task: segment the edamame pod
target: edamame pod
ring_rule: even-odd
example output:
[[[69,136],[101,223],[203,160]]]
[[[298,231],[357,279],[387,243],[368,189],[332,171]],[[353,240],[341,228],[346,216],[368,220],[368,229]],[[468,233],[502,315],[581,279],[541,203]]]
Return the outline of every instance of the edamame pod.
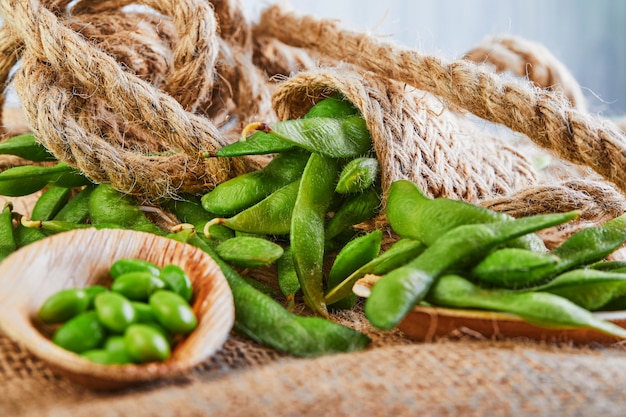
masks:
[[[169,237],[194,245],[210,255],[220,267],[230,286],[235,304],[235,328],[253,340],[281,351],[300,357],[316,357],[327,354],[352,352],[362,350],[370,344],[371,340],[365,335],[357,331],[328,320],[318,317],[304,317],[298,316],[288,311],[272,298],[258,291],[251,286],[217,255],[214,250],[190,230],[186,230]]]
[[[201,199],[202,208],[209,212],[221,216],[230,216],[247,208],[257,203],[278,189],[296,180],[301,176],[309,156],[308,152],[298,150],[290,152],[282,153],[277,156],[262,169],[237,176],[216,186],[213,190],[205,194]]]
[[[356,270],[340,283],[333,287],[329,286],[329,290],[325,297],[328,304],[332,304],[352,294],[352,287],[357,280],[367,274],[382,275],[407,263],[415,258],[425,250],[426,246],[421,242],[410,239],[400,239],[387,250],[380,255]]]
[[[283,250],[283,254],[276,262],[278,286],[282,294],[286,297],[288,309],[293,309],[294,305],[295,295],[300,289],[300,285],[294,263],[291,248],[290,246],[286,246]]]
[[[59,163],[51,167],[31,165],[18,166],[10,168],[0,173],[0,195],[11,196],[23,196],[33,193],[42,189],[49,184],[70,187],[85,185],[90,181],[85,177],[78,173],[71,167],[64,163]]]
[[[335,190],[337,193],[344,194],[362,192],[373,185],[378,178],[379,174],[379,164],[377,158],[365,157],[356,158],[348,162],[341,171],[339,177]]]
[[[327,287],[334,288],[359,268],[371,261],[379,254],[383,234],[382,230],[378,229],[367,234],[357,237],[346,244],[338,254],[333,263],[327,279]],[[331,307],[342,309],[351,308],[355,303],[357,299],[356,294],[350,294],[332,305]]]
[[[390,225],[399,236],[420,240],[427,245],[431,245],[444,233],[460,225],[482,223],[488,223],[511,220],[511,216],[484,208],[464,201],[441,198],[432,199],[427,197],[416,184],[408,180],[397,180],[390,185],[386,207],[386,214]],[[547,252],[543,241],[535,234],[528,234],[507,243],[508,247],[519,247],[538,252]]]
[[[40,230],[35,228],[26,227],[20,223],[17,226],[14,231],[15,240],[18,248],[24,247],[34,242],[42,239],[47,236]]]
[[[550,253],[536,252],[525,249],[517,248],[501,248],[489,254],[479,263],[471,269],[470,274],[473,279],[480,284],[497,287],[514,289],[536,284],[544,279],[544,271],[548,268],[554,268],[560,260],[558,257]]]
[[[245,268],[257,268],[270,265],[283,255],[283,248],[279,245],[266,239],[248,236],[242,236],[229,239],[217,245],[215,249],[218,255],[224,260],[234,266]]]
[[[290,233],[292,215],[299,190],[300,180],[297,180],[277,190],[258,203],[247,209],[229,218],[215,218],[205,224],[204,231],[204,236],[211,237],[210,229],[214,224],[223,225],[233,230],[259,234],[281,235]]]
[[[324,229],[324,223],[327,210],[334,192],[335,182],[338,170],[337,160],[315,153],[311,155],[303,173],[291,219],[290,242],[295,267],[306,304],[315,312],[324,316],[328,315],[323,293]]]
[[[566,222],[578,217],[579,211],[564,213],[540,215],[494,223],[472,224],[459,226],[445,233],[415,259],[404,266],[394,270],[384,276],[377,282],[365,304],[365,313],[370,322],[377,328],[388,330],[396,326],[417,303],[421,302],[436,278],[452,268],[470,267],[475,264],[495,248],[517,237]]]
[[[238,141],[225,146],[217,150],[215,155],[219,157],[232,157],[248,155],[262,155],[274,153],[281,153],[297,148],[294,144],[286,141],[273,134],[259,130],[247,137],[243,137]]]
[[[244,129],[244,134],[241,140],[221,148],[216,152],[216,156],[229,157],[248,155],[259,155],[284,152],[292,149],[297,146],[271,133],[262,130],[270,127],[262,123],[253,123]],[[356,115],[359,113],[357,108],[339,94],[335,94],[322,100],[313,106],[302,118],[310,118],[319,117],[340,118]],[[245,132],[250,131],[252,129],[258,130],[250,136],[245,137]]]
[[[516,293],[505,290],[488,290],[479,288],[467,280],[457,275],[443,275],[437,282],[428,294],[427,300],[434,305],[445,307],[466,308],[476,308],[511,313],[517,315],[527,322],[543,327],[556,328],[589,328],[621,338],[626,338],[626,330],[619,326],[610,322],[599,319],[588,311],[562,297],[553,294],[542,292],[532,292]]]
[[[11,137],[1,142],[0,143],[0,154],[14,155],[30,161],[37,162],[52,161],[56,159],[45,147],[38,142],[33,134],[30,133]]]
[[[325,228],[325,239],[328,240],[332,239],[344,232],[351,229],[355,225],[370,219],[374,217],[378,212],[381,206],[381,196],[378,190],[370,188],[360,193],[351,196],[344,202],[330,219]]]
[[[89,218],[89,200],[95,186],[91,185],[88,185],[71,198],[58,212],[53,219],[57,221],[61,221],[73,223],[83,223]]]
[[[364,120],[359,116],[351,116],[339,119],[324,117],[307,118],[283,121],[272,124],[269,131],[283,139],[311,152],[334,158],[349,158],[365,155],[371,150],[372,144],[370,133]]]
[[[150,221],[138,205],[137,200],[130,195],[124,194],[116,190],[109,184],[99,184],[93,191],[89,203],[89,211],[92,224],[96,225],[101,224],[115,224],[122,228],[144,231],[159,235],[164,235],[165,233],[162,229]]]
[[[307,111],[303,118],[327,117],[332,118],[342,118],[350,116],[359,115],[359,110],[348,100],[340,93],[337,93],[325,98],[318,102]]]
[[[55,186],[50,186],[44,191],[34,204],[31,215],[31,220],[40,220],[42,221],[52,219],[63,207],[68,201],[72,190],[71,188]]]
[[[555,277],[545,284],[526,289],[522,292],[547,292],[561,296],[586,309],[591,311],[599,309],[613,300],[626,294],[626,273],[592,270],[594,269],[574,269],[559,275]]]
[[[579,265],[600,261],[623,245],[626,240],[626,214],[608,221],[601,225],[582,229],[573,234],[550,253],[557,256],[560,260],[556,268],[552,271],[546,272],[546,275],[559,273],[567,270]]]
[[[17,249],[17,244],[14,232],[12,217],[12,210],[13,206],[11,202],[6,202],[0,214],[0,262],[3,260]]]

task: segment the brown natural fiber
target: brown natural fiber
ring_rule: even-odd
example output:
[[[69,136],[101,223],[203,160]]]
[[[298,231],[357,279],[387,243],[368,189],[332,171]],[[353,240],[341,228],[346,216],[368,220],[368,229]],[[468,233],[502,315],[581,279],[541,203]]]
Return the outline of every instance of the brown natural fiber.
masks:
[[[363,71],[357,72],[345,66],[314,71],[302,72],[281,83],[274,92],[273,99],[274,107],[280,119],[294,119],[300,117],[318,100],[339,91],[359,109],[369,128],[381,169],[383,190],[387,189],[393,180],[410,179],[419,185],[431,195],[437,197],[451,197],[473,201],[493,195],[503,195],[532,184],[536,177],[531,165],[523,156],[485,129],[480,129],[471,123],[466,117],[448,110],[435,98],[429,94]]]
[[[464,58],[479,63],[486,63],[494,66],[498,73],[511,71],[515,76],[526,77],[536,85],[548,90],[561,91],[569,100],[574,107],[581,111],[586,111],[586,102],[581,87],[569,70],[543,45],[518,36],[506,35],[487,37],[478,45],[465,54]]]
[[[78,167],[96,182],[110,182],[120,190],[157,196],[195,190],[216,184],[250,168],[243,161],[222,159],[201,160],[197,152],[214,150],[228,140],[209,119],[192,114],[214,91],[214,69],[219,48],[216,19],[208,3],[188,1],[174,2],[144,2],[163,14],[172,17],[170,28],[176,28],[176,44],[171,53],[171,63],[158,72],[154,60],[149,60],[173,38],[165,17],[151,20],[144,14],[114,12],[107,17],[106,22],[119,22],[109,27],[100,24],[97,30],[107,30],[109,34],[100,35],[89,29],[106,15],[94,19],[92,14],[106,6],[116,10],[131,2],[102,2],[95,8],[84,2],[73,7],[78,14],[71,16],[69,26],[39,2],[7,2],[2,3],[2,14],[10,17],[2,30],[14,52],[22,50],[18,46],[23,42],[22,66],[14,81],[30,123],[40,139],[58,158]],[[92,38],[103,37],[98,46],[111,48],[114,55],[123,55],[120,40],[131,41],[130,50],[135,46],[152,51],[137,62],[131,54],[125,57],[135,74],[120,65],[113,57],[69,28],[78,28]],[[147,28],[144,33],[136,31],[131,39],[111,36],[110,32],[136,26]],[[247,90],[245,99],[257,111],[264,101]],[[150,81],[139,77],[147,71],[155,70]],[[239,85],[249,78],[236,73]],[[235,93],[244,94],[242,90],[228,86]],[[232,65],[241,68],[241,57]],[[14,53],[5,68],[17,58]],[[21,42],[10,37],[17,33]],[[147,82],[155,82],[162,90]],[[148,153],[162,153],[154,157]],[[81,25],[80,18],[87,18]]]
[[[279,6],[272,6],[265,10],[256,29],[258,33],[274,37],[293,46],[310,48],[335,59],[341,59],[386,77],[407,83],[437,96],[447,103],[469,111],[477,116],[494,123],[502,124],[517,132],[523,133],[539,145],[565,160],[592,168],[607,180],[615,183],[622,191],[626,190],[626,173],[622,168],[626,162],[626,135],[612,123],[575,110],[562,95],[532,86],[526,83],[505,79],[488,70],[466,60],[447,62],[439,57],[423,55],[414,50],[402,48],[367,35],[342,29],[336,21],[317,19],[285,12]]]
[[[434,196],[462,198],[516,216],[581,209],[581,224],[541,235],[551,248],[582,224],[595,224],[626,212],[623,135],[612,123],[595,118],[571,106],[569,94],[548,89],[565,82],[556,60],[548,59],[535,44],[521,42],[506,47],[516,54],[508,70],[537,84],[500,75],[487,66],[464,61],[448,62],[383,42],[372,36],[342,30],[338,23],[285,13],[278,6],[267,8],[256,25],[247,20],[238,1],[158,0],[0,0],[0,11],[5,23],[0,29],[0,80],[3,93],[12,83],[20,96],[29,126],[55,155],[80,169],[97,182],[109,182],[121,190],[152,197],[205,189],[260,164],[247,158],[201,160],[197,151],[212,150],[234,139],[247,121],[299,117],[318,100],[339,90],[359,107],[370,129],[383,170],[384,187],[397,178],[411,178]],[[574,347],[564,344],[488,338],[464,328],[444,339],[419,344],[398,331],[382,332],[370,327],[359,303],[354,309],[332,314],[332,319],[370,335],[374,343],[363,352],[299,360],[232,333],[221,351],[183,376],[113,393],[95,393],[60,376],[21,346],[0,333],[0,416],[276,416],[414,416],[621,416],[625,408],[626,368],[623,345]],[[556,157],[549,169],[536,173],[529,161],[530,146],[581,166],[579,170],[564,168]],[[17,212],[27,215],[37,195],[15,200]],[[158,13],[131,12],[123,8],[130,3],[147,5]],[[4,111],[5,135],[15,132],[9,113]],[[522,135],[502,131],[487,122],[503,124]],[[478,60],[496,60],[496,53]],[[589,175],[587,166],[601,175]]]

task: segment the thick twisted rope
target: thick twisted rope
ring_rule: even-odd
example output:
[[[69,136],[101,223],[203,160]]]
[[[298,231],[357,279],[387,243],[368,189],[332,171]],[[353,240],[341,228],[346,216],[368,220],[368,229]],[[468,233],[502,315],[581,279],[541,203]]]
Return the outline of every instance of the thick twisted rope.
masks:
[[[565,160],[590,167],[609,181],[614,182],[622,191],[626,191],[626,135],[612,123],[573,109],[564,97],[557,93],[533,87],[528,83],[506,80],[490,71],[466,60],[447,62],[437,57],[423,55],[416,51],[399,47],[394,44],[379,40],[366,34],[342,30],[335,21],[321,20],[308,16],[302,17],[283,11],[279,6],[273,6],[263,11],[256,33],[274,37],[293,46],[308,48],[335,59],[344,60],[386,77],[402,81],[440,97],[451,104],[467,110],[488,121],[504,125],[517,132],[523,133],[539,145]]]

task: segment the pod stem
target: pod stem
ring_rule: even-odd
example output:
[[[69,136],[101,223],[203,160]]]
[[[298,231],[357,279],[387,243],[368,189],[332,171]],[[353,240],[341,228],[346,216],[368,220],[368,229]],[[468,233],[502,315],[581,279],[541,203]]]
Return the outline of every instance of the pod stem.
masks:
[[[206,238],[211,238],[210,229],[211,226],[224,224],[227,219],[225,218],[213,218],[206,223],[203,230],[203,233]]]
[[[241,140],[244,140],[254,132],[258,131],[262,131],[266,133],[270,133],[271,129],[268,123],[262,122],[252,122],[244,127],[241,134]]]
[[[35,220],[29,219],[25,217],[22,217],[20,221],[22,225],[23,226],[27,228],[40,229],[43,227],[43,222],[40,220]]]

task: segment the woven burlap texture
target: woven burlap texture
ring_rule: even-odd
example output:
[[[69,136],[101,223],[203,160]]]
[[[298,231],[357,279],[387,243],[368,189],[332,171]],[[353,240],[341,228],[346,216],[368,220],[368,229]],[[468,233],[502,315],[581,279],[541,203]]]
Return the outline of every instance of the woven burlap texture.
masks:
[[[585,417],[594,415],[622,416],[626,407],[626,359],[622,346],[597,348],[547,344],[520,339],[503,341],[483,340],[460,334],[460,338],[417,344],[396,333],[383,335],[371,333],[375,344],[363,352],[328,356],[315,359],[297,359],[284,356],[233,335],[216,355],[183,377],[155,384],[113,393],[95,393],[57,376],[43,363],[5,337],[0,336],[0,385],[4,388],[0,404],[0,416],[129,416],[268,416],[373,416],[486,416],[527,417],[556,416]],[[353,324],[363,320],[354,314],[348,319]]]

